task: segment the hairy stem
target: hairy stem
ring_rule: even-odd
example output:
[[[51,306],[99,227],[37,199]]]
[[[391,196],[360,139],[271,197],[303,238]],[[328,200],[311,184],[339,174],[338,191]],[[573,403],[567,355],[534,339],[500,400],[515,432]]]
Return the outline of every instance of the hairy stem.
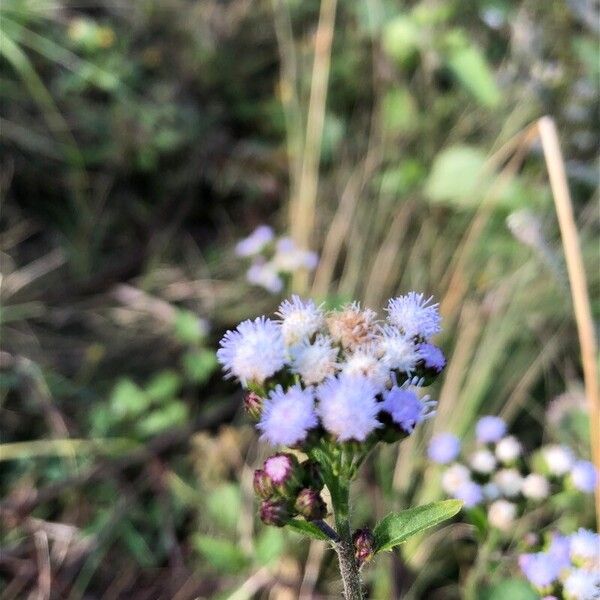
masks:
[[[353,545],[351,535],[351,530],[349,520],[349,485],[344,483],[338,482],[338,486],[337,493],[331,496],[335,497],[334,508],[336,527],[339,539],[336,545],[336,551],[338,555],[339,564],[344,590],[344,594],[345,600],[363,600],[359,568],[355,558]]]

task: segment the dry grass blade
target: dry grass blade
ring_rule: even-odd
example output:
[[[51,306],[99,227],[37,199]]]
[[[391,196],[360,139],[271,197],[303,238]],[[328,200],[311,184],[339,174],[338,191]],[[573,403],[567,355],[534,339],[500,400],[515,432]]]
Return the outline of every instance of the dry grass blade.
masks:
[[[600,470],[600,396],[598,376],[596,365],[597,349],[585,271],[564,164],[555,123],[550,117],[546,116],[539,120],[537,124],[548,172],[560,228],[581,349],[582,362],[586,396],[589,410],[592,457],[596,468]],[[596,489],[596,509],[597,525],[600,529],[600,481]]]
[[[291,228],[292,237],[301,248],[309,248],[310,238],[314,225],[322,140],[331,56],[331,49],[333,38],[337,0],[322,0],[321,4],[318,28],[315,37],[315,53],[307,118],[306,133],[301,173],[299,178],[297,195],[293,200]],[[306,289],[308,282],[308,273],[304,270],[300,270],[294,275],[293,288],[300,293]]]

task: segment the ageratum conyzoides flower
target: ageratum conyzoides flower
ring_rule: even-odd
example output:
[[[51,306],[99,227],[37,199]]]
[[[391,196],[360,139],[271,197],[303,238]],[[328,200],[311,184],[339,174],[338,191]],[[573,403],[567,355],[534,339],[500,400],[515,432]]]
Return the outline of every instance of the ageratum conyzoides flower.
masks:
[[[366,455],[379,443],[394,443],[412,434],[421,423],[434,415],[436,403],[421,391],[441,373],[446,363],[442,350],[430,339],[442,329],[438,305],[422,294],[413,292],[389,300],[385,319],[356,301],[329,312],[313,301],[294,296],[280,305],[273,320],[264,316],[243,322],[223,337],[217,356],[227,375],[238,379],[245,391],[244,406],[249,417],[254,421],[263,441],[279,449],[254,474],[253,486],[260,503],[259,514],[264,523],[277,527],[310,522],[337,546],[346,597],[354,599],[359,596],[350,594],[346,574],[358,571],[358,566],[370,560],[377,550],[372,532],[367,528],[358,529],[353,536],[349,524],[349,487]],[[468,475],[451,487],[454,493],[472,506],[480,502],[482,490],[470,479]],[[242,244],[241,252],[249,253],[270,242],[269,231],[258,232]],[[460,448],[450,447],[439,451],[440,461],[451,462]],[[327,505],[321,493],[324,486],[328,487],[331,504]],[[459,503],[450,500],[449,517],[458,511]],[[330,514],[334,516],[336,531],[324,521]]]

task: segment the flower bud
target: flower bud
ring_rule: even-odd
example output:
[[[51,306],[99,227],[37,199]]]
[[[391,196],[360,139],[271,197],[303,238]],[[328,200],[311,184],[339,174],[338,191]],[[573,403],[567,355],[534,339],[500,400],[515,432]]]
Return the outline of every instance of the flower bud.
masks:
[[[252,419],[257,420],[260,418],[262,412],[263,398],[254,392],[249,390],[244,397],[244,407],[247,413]]]
[[[319,464],[309,459],[300,464],[303,474],[302,479],[304,486],[318,491],[322,490],[324,485]]]
[[[253,484],[254,490],[257,496],[263,499],[267,499],[271,497],[274,491],[272,482],[270,478],[265,471],[261,469],[254,470]]]
[[[298,495],[294,507],[296,511],[310,521],[322,519],[326,516],[327,512],[326,506],[318,491],[308,488],[303,488]]]
[[[284,496],[295,492],[301,485],[301,473],[297,459],[294,455],[287,453],[278,453],[266,459],[264,463],[263,469],[277,491]]]
[[[358,564],[360,566],[372,559],[374,555],[374,550],[375,540],[372,532],[367,528],[363,528],[355,531],[352,537],[354,547],[355,557]]]
[[[262,501],[259,510],[260,518],[265,524],[280,527],[284,526],[291,518],[292,514],[286,501],[281,499],[270,499]]]

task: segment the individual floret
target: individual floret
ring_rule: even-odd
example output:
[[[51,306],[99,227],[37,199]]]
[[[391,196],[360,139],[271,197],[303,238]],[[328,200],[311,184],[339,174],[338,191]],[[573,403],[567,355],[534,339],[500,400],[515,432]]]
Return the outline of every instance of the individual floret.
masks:
[[[421,357],[412,339],[408,336],[402,333],[394,326],[387,325],[380,328],[380,336],[378,340],[379,351],[383,362],[389,369],[398,371],[402,373],[409,374],[413,371]]]
[[[263,383],[267,378],[275,374],[284,366],[286,353],[283,336],[279,325],[273,321],[264,317],[259,317],[253,321],[247,320],[239,324],[235,331],[227,331],[220,343],[220,348],[217,352],[217,358],[229,376],[236,376],[244,386],[249,382]]]
[[[499,441],[505,434],[507,428],[504,420],[496,416],[484,416],[477,421],[476,428],[476,437],[478,442],[483,443],[491,443]]]
[[[376,419],[379,409],[376,399],[377,389],[369,380],[361,376],[351,377],[343,374],[336,378],[330,377],[317,388],[316,394],[319,401],[317,411],[326,430],[336,437],[337,441],[346,441],[350,440],[363,441],[381,424]]]
[[[251,256],[260,253],[267,244],[273,240],[274,234],[272,228],[266,225],[261,225],[256,228],[248,237],[241,240],[236,244],[235,251],[238,256],[243,257]]]
[[[275,388],[264,403],[261,418],[257,426],[262,433],[262,437],[272,445],[294,445],[304,440],[309,430],[317,426],[318,422],[314,407],[314,399],[312,389],[303,389],[297,384],[285,390],[280,385]]]
[[[388,321],[399,329],[403,333],[409,337],[417,337],[423,340],[427,340],[441,330],[441,318],[439,314],[439,305],[432,302],[434,297],[425,298],[423,293],[409,292],[408,294],[395,298],[389,300],[388,305],[386,309],[388,313]]]
[[[395,386],[384,394],[384,401],[381,406],[382,410],[388,413],[391,417],[393,422],[402,428],[406,433],[411,433],[416,426],[432,414],[432,409],[435,404],[435,402],[429,400],[429,396],[425,396],[422,400],[411,390],[401,387]]]
[[[428,447],[428,457],[434,462],[441,464],[447,464],[456,459],[460,451],[460,440],[455,436],[449,433],[440,433],[433,436],[430,441]]]
[[[369,309],[361,309],[359,303],[355,302],[346,306],[340,311],[336,311],[329,314],[326,321],[332,338],[335,342],[340,344],[345,350],[351,350],[367,344],[374,340],[376,333],[375,327],[376,319],[376,313]]]
[[[336,372],[338,366],[337,361],[338,349],[332,345],[330,338],[319,334],[313,343],[306,339],[302,342],[290,349],[292,371],[299,374],[306,385],[315,385],[320,383],[326,378]]]
[[[382,391],[386,386],[390,377],[390,372],[386,365],[378,358],[375,347],[372,345],[358,347],[356,350],[346,355],[346,359],[340,366],[341,373],[350,376],[363,376],[373,383],[378,391]]]
[[[288,346],[292,346],[303,340],[308,339],[323,327],[324,323],[324,315],[322,311],[312,300],[304,301],[298,295],[294,295],[289,299],[284,300],[279,307],[277,314],[281,320],[281,327],[285,342]]]
[[[574,464],[570,473],[570,480],[574,487],[578,490],[585,493],[593,493],[596,487],[598,480],[598,474],[596,468],[593,463],[581,459]]]

